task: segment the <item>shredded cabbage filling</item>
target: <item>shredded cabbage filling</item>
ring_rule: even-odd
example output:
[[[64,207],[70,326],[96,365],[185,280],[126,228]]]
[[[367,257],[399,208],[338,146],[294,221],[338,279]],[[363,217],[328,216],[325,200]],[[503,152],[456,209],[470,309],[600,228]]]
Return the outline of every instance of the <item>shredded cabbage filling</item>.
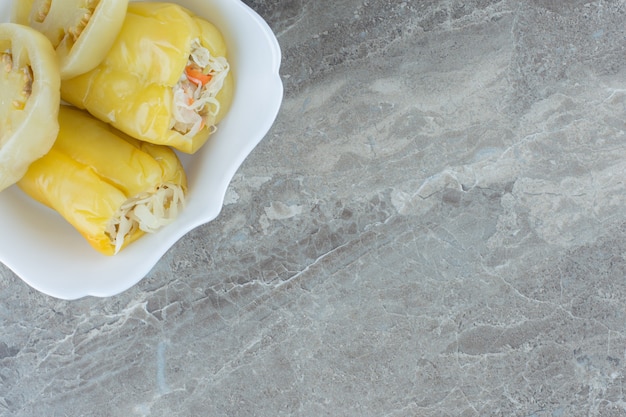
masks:
[[[230,68],[225,57],[214,57],[207,48],[203,47],[197,38],[192,41],[190,56],[185,70],[173,90],[173,117],[169,127],[187,137],[193,137],[207,125],[212,132],[217,129],[213,122],[220,109],[220,104],[215,97],[221,89]]]
[[[173,221],[184,207],[185,197],[182,186],[170,183],[160,185],[153,193],[146,192],[130,198],[119,208],[116,214],[108,224],[105,232],[111,240],[111,244],[115,246],[115,253],[119,252],[123,245],[125,240],[139,229],[148,233],[152,233]]]

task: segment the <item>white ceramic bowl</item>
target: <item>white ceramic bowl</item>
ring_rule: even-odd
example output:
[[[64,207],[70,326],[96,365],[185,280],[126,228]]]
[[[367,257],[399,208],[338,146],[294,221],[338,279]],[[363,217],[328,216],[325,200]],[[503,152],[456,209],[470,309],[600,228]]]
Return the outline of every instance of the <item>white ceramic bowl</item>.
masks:
[[[103,256],[90,247],[84,239],[56,213],[31,200],[14,185],[0,193],[0,260],[29,285],[45,294],[62,299],[75,299],[89,295],[103,297],[115,295],[133,286],[145,276],[173,244],[189,231],[216,218],[221,210],[228,185],[243,161],[268,132],[278,113],[283,95],[283,88],[279,73],[281,54],[277,40],[266,22],[240,0],[173,0],[215,24],[223,32],[229,51],[229,56],[236,83],[236,89],[232,107],[209,142],[194,155],[182,157],[188,176],[189,186],[188,202],[184,211],[175,222],[154,234],[146,235],[112,257]],[[0,22],[9,20],[9,2],[3,1],[0,5]]]

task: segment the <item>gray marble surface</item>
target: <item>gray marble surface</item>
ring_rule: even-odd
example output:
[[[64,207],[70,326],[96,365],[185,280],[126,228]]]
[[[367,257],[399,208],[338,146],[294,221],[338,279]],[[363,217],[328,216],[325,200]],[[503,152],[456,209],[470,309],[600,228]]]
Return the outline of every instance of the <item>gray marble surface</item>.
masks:
[[[622,0],[392,0],[247,0],[275,31],[283,52],[284,104],[274,126],[236,174],[219,218],[189,234],[174,246],[141,283],[116,297],[61,301],[33,291],[4,266],[0,269],[0,416],[515,416],[626,416],[626,2]]]

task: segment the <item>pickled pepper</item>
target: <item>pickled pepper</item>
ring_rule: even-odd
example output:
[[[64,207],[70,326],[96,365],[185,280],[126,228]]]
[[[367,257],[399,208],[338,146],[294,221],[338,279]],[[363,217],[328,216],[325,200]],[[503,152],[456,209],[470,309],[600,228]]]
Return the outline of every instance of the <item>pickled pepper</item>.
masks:
[[[152,143],[168,145],[187,153],[194,153],[205,143],[229,108],[233,93],[233,78],[227,58],[226,43],[217,27],[180,6],[172,3],[144,2],[130,2],[125,19],[117,39],[100,65],[85,74],[63,81],[61,87],[61,95],[63,99],[135,138]]]
[[[59,111],[59,133],[52,149],[43,157],[32,164],[17,185],[30,197],[55,210],[79,232],[97,251],[111,256],[147,232],[153,232],[174,220],[184,204],[186,189],[186,177],[183,167],[174,151],[168,147],[147,143],[131,138],[80,110],[62,105]]]

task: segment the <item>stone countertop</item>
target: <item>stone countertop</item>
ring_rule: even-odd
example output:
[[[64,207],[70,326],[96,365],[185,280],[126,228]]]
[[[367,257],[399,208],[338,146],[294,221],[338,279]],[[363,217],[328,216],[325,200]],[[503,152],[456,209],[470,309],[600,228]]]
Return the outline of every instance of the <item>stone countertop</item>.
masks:
[[[0,416],[538,416],[626,416],[626,28],[626,3],[622,0],[581,1],[527,0],[341,0],[247,0],[276,32],[283,54],[284,103],[273,128],[236,173],[220,217],[181,239],[140,283],[116,297],[62,301],[35,292],[4,266],[0,267]]]

